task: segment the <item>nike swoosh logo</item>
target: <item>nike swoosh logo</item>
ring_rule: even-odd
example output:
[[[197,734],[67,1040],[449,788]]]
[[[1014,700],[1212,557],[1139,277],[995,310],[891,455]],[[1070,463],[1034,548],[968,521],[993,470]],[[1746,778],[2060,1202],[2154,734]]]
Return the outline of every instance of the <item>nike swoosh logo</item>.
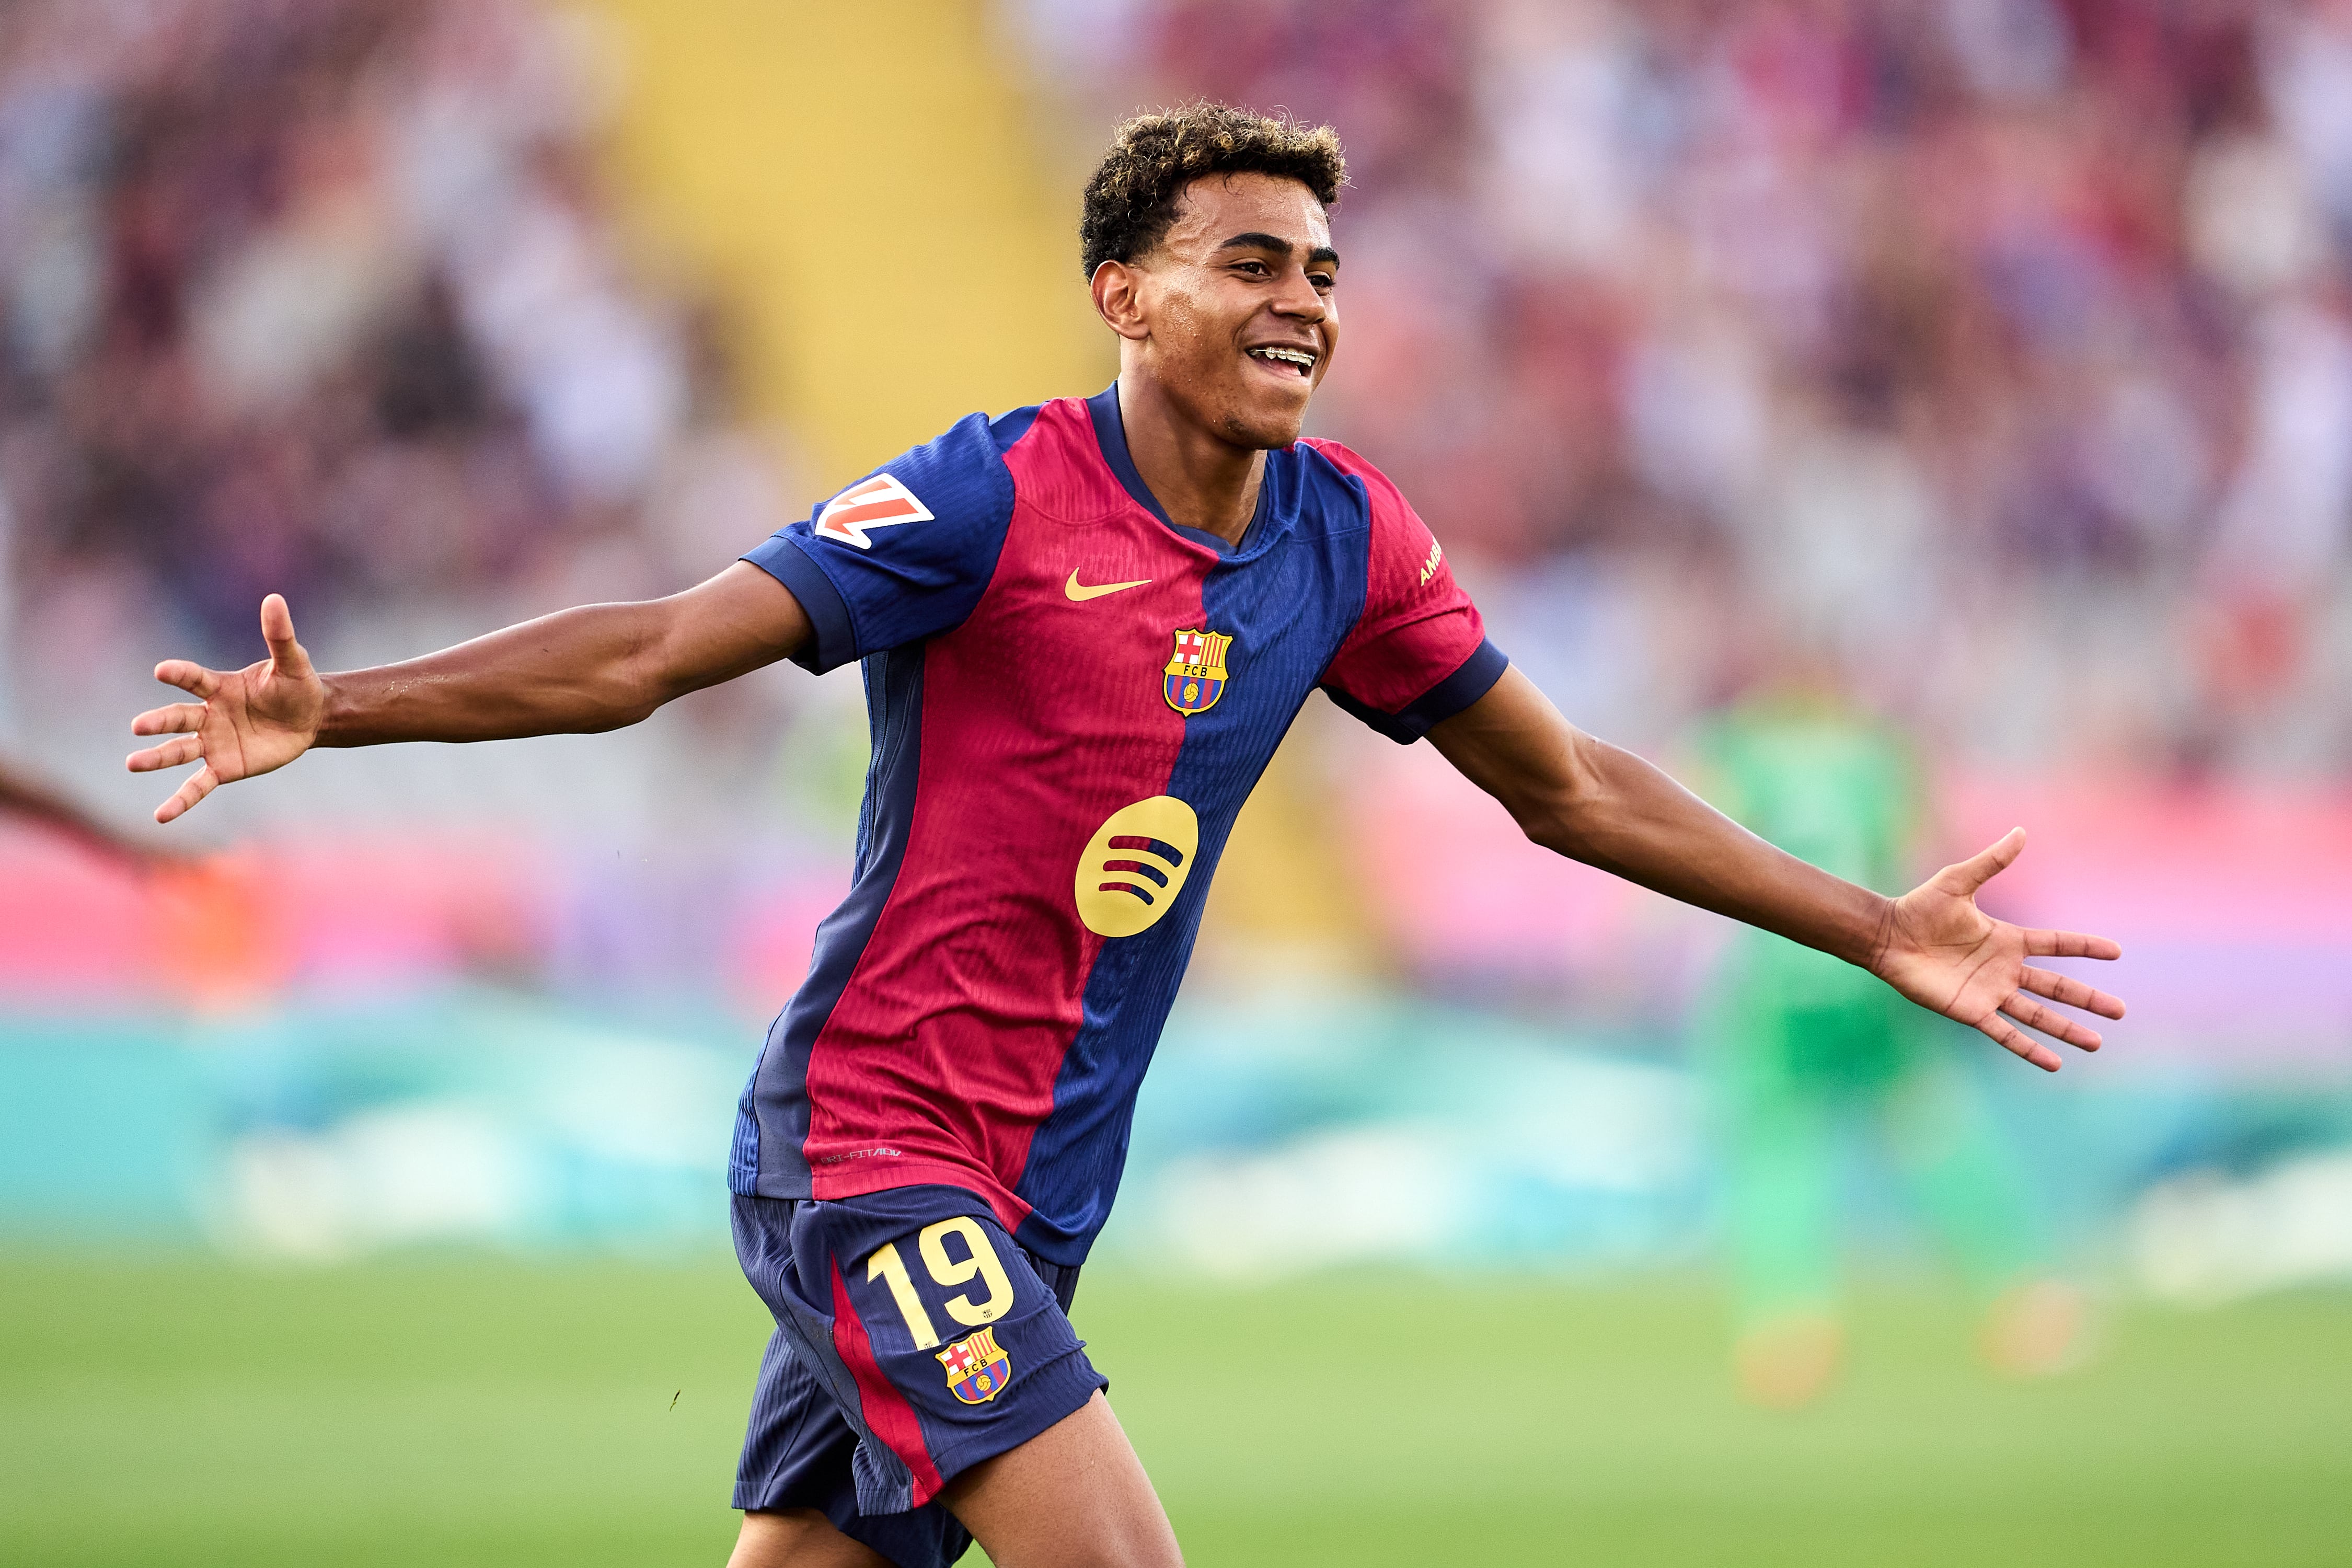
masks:
[[[1065,585],[1066,596],[1073,602],[1084,602],[1139,586],[1147,585],[1152,581],[1149,579],[1094,585],[1080,584],[1077,570],[1074,569]]]

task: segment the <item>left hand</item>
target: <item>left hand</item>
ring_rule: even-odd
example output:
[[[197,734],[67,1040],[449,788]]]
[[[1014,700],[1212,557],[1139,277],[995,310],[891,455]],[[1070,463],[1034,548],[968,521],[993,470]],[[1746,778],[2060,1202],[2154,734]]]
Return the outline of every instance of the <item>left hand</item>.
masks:
[[[268,773],[289,764],[315,744],[327,704],[325,686],[296,637],[284,596],[272,593],[260,605],[260,624],[269,658],[236,671],[215,671],[184,660],[167,660],[156,667],[155,679],[190,692],[198,701],[168,705],[139,714],[131,726],[137,736],[169,735],[173,738],[126,758],[131,772],[152,772],[198,761],[201,764],[153,814],[157,823],[170,823],[194,807],[219,785]]]
[[[2060,1056],[2017,1026],[2024,1025],[2085,1051],[2100,1048],[2100,1033],[2034,1000],[2038,996],[2114,1020],[2125,1016],[2123,1002],[2078,980],[2026,964],[2029,955],[2117,959],[2122,950],[2113,940],[2074,932],[2022,928],[1986,916],[1973,901],[1979,888],[2015,860],[2025,844],[2025,832],[2020,827],[1972,858],[1947,868],[1892,904],[1869,968],[1910,1001],[1969,1025],[2037,1067],[2054,1072],[2062,1066]]]

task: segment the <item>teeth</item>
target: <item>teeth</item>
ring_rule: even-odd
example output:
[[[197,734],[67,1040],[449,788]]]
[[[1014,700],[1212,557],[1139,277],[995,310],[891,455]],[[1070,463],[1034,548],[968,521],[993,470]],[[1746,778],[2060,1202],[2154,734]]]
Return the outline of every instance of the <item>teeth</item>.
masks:
[[[1307,351],[1283,347],[1266,347],[1247,351],[1254,356],[1274,363],[1290,363],[1306,373],[1311,373],[1316,357]]]

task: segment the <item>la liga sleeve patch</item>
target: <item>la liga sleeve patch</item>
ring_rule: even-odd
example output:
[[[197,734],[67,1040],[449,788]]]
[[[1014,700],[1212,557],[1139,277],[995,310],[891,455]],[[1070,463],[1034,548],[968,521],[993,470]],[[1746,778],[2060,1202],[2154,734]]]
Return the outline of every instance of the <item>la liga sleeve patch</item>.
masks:
[[[981,599],[994,572],[1012,518],[1015,489],[995,429],[983,416],[974,415],[838,492],[805,521],[793,524],[742,557],[777,578],[801,600],[816,631],[816,647],[803,662],[820,671],[943,634],[962,623]]]
[[[901,480],[887,471],[851,487],[824,506],[816,517],[813,531],[816,536],[864,551],[872,548],[871,531],[903,524],[934,520],[935,515]]]

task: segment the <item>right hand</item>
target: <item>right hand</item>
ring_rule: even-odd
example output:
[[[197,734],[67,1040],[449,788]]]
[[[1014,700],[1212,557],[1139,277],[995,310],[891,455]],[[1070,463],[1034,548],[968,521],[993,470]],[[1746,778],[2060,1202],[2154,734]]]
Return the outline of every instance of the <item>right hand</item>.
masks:
[[[168,660],[156,667],[155,678],[199,699],[142,712],[131,723],[134,735],[174,737],[126,759],[130,771],[144,773],[199,761],[202,765],[153,813],[158,823],[169,823],[190,809],[219,785],[280,769],[310,748],[317,739],[327,702],[324,685],[294,635],[289,608],[282,596],[272,593],[262,603],[259,620],[270,657],[236,672],[215,671],[184,660]]]

